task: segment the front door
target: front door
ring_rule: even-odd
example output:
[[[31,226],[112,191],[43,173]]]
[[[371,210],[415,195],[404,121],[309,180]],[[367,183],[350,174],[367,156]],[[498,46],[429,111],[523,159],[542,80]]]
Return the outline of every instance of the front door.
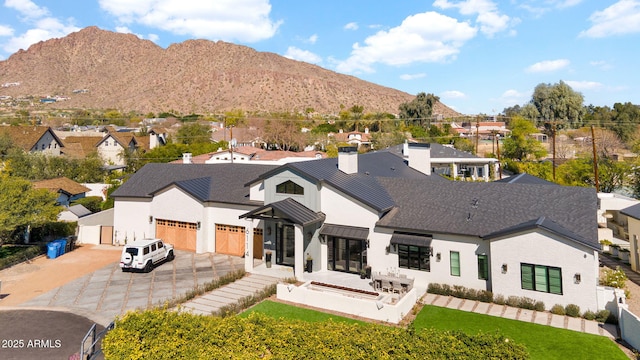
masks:
[[[276,242],[277,264],[282,265],[290,266],[294,266],[295,262],[295,240],[294,225],[284,225],[276,231]]]

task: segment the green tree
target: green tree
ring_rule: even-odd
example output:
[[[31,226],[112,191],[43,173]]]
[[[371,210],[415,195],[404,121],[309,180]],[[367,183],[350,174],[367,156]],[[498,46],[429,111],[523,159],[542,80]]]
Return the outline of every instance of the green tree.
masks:
[[[400,104],[399,109],[399,117],[404,120],[406,125],[415,124],[423,126],[426,121],[427,126],[430,126],[430,124],[433,108],[440,98],[432,94],[428,94],[421,92],[410,102]]]
[[[12,233],[20,228],[38,227],[43,225],[48,222],[55,221],[61,209],[56,203],[57,195],[45,189],[34,189],[32,183],[24,179],[4,174],[0,176],[0,244],[9,241]]]
[[[504,157],[509,158],[516,159],[521,161],[526,159],[530,156],[539,159],[546,155],[546,151],[542,145],[536,140],[531,137],[531,134],[536,133],[537,129],[532,122],[521,117],[516,117],[511,120],[510,126],[511,128],[511,135],[503,140],[503,153]]]
[[[178,130],[176,134],[176,139],[178,143],[184,144],[207,143],[211,143],[211,137],[210,135],[211,131],[208,125],[205,125],[197,123],[184,123]]]
[[[607,127],[616,133],[621,140],[626,143],[631,141],[637,130],[640,123],[640,107],[629,102],[625,103],[615,103],[613,107],[613,111],[611,119],[612,123],[609,123]]]
[[[562,81],[557,84],[552,85],[542,83],[536,86],[532,98],[531,103],[535,106],[539,113],[542,121],[546,124],[556,125],[559,128],[569,127],[576,128],[582,126],[583,118],[585,110],[583,104],[584,99],[582,94],[574,91],[571,87]]]

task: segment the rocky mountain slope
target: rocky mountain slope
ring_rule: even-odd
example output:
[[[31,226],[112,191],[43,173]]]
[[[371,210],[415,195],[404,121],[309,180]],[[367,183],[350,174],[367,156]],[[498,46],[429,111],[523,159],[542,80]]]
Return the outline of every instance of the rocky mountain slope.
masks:
[[[163,49],[150,41],[140,39],[134,35],[110,32],[94,27],[89,27],[65,37],[41,42],[19,51],[0,63],[0,84],[20,83],[17,85],[0,87],[0,94],[16,97],[28,95],[69,97],[68,100],[46,105],[59,108],[114,108],[124,112],[132,111],[149,112],[175,111],[183,114],[194,113],[218,113],[234,109],[261,112],[298,112],[310,107],[321,113],[338,113],[341,106],[363,105],[365,112],[384,112],[397,113],[399,104],[413,99],[415,95],[381,86],[306,63],[289,59],[273,53],[255,51],[248,47],[218,41],[190,40]],[[438,103],[434,113],[447,117],[459,115],[455,111]],[[80,89],[87,89],[85,93],[73,93]]]

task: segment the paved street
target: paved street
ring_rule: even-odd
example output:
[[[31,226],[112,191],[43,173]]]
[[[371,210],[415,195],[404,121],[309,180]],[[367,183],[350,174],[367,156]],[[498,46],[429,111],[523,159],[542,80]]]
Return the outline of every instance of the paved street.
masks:
[[[63,308],[77,313],[92,314],[91,318],[104,325],[129,310],[142,309],[155,305],[160,305],[173,298],[183,295],[198,285],[202,285],[226,274],[244,268],[244,259],[225,255],[213,254],[196,254],[177,250],[174,261],[161,264],[150,273],[122,272],[118,263],[111,264],[21,304],[20,307],[42,308]]]

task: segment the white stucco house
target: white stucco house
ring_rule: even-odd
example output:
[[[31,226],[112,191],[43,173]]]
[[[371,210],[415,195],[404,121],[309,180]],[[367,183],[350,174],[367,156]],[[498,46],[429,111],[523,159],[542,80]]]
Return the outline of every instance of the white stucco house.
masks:
[[[313,257],[313,271],[358,277],[363,268],[370,266],[373,272],[392,269],[414,281],[414,287],[424,292],[429,283],[443,283],[490,291],[505,296],[522,296],[543,301],[546,306],[576,304],[584,311],[599,309],[597,290],[598,277],[597,198],[593,189],[544,184],[453,182],[431,173],[431,146],[410,143],[407,156],[382,151],[358,155],[355,147],[340,148],[339,157],[277,165],[219,164],[147,164],[111,195],[115,198],[113,225],[114,244],[145,237],[159,237],[179,249],[198,252],[215,252],[244,257],[246,271],[254,270],[254,259],[263,259],[266,251],[273,253],[274,267],[289,267],[300,281],[305,279],[304,264],[307,257]]]

